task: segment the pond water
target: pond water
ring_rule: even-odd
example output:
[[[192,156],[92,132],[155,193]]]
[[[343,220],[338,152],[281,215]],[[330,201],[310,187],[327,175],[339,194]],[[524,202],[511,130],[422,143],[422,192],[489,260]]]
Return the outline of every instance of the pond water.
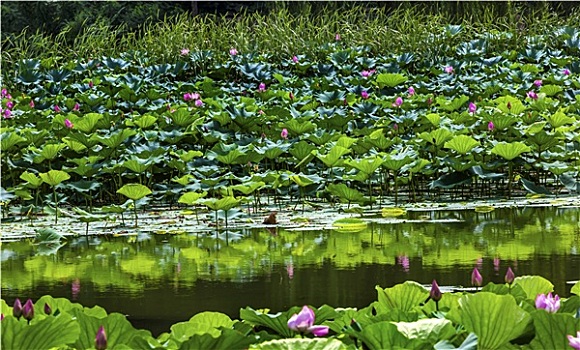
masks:
[[[285,310],[294,305],[366,306],[376,299],[375,286],[388,287],[407,280],[428,284],[436,278],[440,285],[469,286],[472,268],[478,266],[486,282],[502,283],[507,268],[511,267],[517,275],[540,275],[552,281],[559,296],[569,296],[571,285],[565,282],[580,278],[580,209],[576,207],[498,208],[490,213],[478,213],[472,210],[457,211],[409,212],[404,220],[369,219],[367,227],[357,232],[347,232],[333,229],[287,228],[266,229],[262,227],[244,228],[220,234],[217,239],[213,233],[187,233],[176,235],[161,235],[144,232],[130,236],[71,237],[60,247],[35,244],[31,241],[6,242],[1,245],[2,297],[11,305],[16,297],[35,299],[45,294],[73,299],[87,306],[100,305],[110,312],[124,313],[135,327],[150,329],[155,335],[168,330],[171,324],[188,319],[197,312],[218,310],[238,319],[240,307],[268,308],[273,312]]]

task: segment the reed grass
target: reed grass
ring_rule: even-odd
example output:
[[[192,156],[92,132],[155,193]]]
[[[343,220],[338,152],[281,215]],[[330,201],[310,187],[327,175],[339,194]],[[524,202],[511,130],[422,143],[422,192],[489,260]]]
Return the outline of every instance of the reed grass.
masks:
[[[145,22],[139,32],[130,32],[123,26],[111,27],[102,22],[84,26],[71,40],[71,27],[66,27],[57,36],[46,36],[39,32],[31,33],[24,31],[19,35],[7,38],[2,44],[2,61],[3,71],[12,69],[19,60],[36,57],[46,63],[64,63],[74,59],[88,59],[103,56],[118,56],[125,52],[134,51],[143,52],[155,62],[170,62],[175,60],[183,47],[192,50],[210,50],[225,56],[232,46],[240,52],[256,51],[275,56],[290,57],[295,54],[307,54],[317,58],[325,55],[321,48],[333,41],[336,33],[341,35],[342,46],[367,46],[374,54],[411,52],[418,56],[433,57],[452,50],[460,42],[474,38],[479,34],[491,32],[507,32],[512,34],[510,41],[498,40],[490,42],[491,49],[502,50],[507,48],[518,49],[525,45],[524,37],[530,35],[551,34],[557,27],[566,25],[580,28],[580,12],[577,8],[566,17],[560,17],[547,6],[525,12],[521,5],[507,2],[503,14],[499,7],[472,1],[468,4],[449,2],[427,7],[411,3],[403,3],[397,9],[377,8],[364,8],[360,6],[346,5],[326,11],[313,11],[308,3],[302,4],[298,11],[291,11],[283,1],[266,14],[256,13],[242,13],[232,16],[203,15],[192,17],[186,14],[165,18],[160,22]],[[437,36],[448,24],[460,24],[464,29],[454,37]],[[459,17],[457,6],[463,6]]]

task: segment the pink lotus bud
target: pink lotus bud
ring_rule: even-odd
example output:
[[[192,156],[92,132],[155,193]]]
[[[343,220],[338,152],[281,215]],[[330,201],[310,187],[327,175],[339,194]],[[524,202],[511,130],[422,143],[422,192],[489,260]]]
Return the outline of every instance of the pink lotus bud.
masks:
[[[22,314],[22,306],[21,302],[19,298],[16,298],[16,299],[13,305],[13,316],[17,318],[19,318]]]
[[[295,54],[292,58],[292,60],[294,63],[298,63],[299,60],[297,56]]]
[[[57,105],[54,106],[54,111],[58,113],[61,111],[60,107]]]
[[[8,89],[4,88],[1,90],[1,97],[5,97],[8,93],[7,94],[7,90]]]
[[[191,93],[185,93],[183,96],[184,101],[189,101],[193,99],[193,97]]]
[[[491,120],[488,124],[488,129],[489,131],[493,131],[495,127],[494,123]]]
[[[66,128],[71,129],[75,126],[73,124],[69,119],[65,119],[64,124]]]
[[[413,96],[415,94],[415,90],[412,86],[408,88],[408,92],[409,96]]]
[[[370,76],[372,74],[369,71],[365,70],[364,69],[361,73],[362,77],[366,77],[365,78]]]
[[[514,279],[515,279],[515,275],[511,268],[512,267],[508,267],[508,269],[505,276],[505,282],[509,284],[513,283]]]
[[[90,89],[91,88],[92,89],[94,85],[92,81],[89,81],[88,85]]]
[[[471,281],[472,285],[476,286],[478,287],[482,285],[483,278],[482,277],[477,268],[473,268],[475,269],[472,271]]]
[[[6,107],[10,109],[11,109],[15,106],[14,105],[13,101],[9,101],[6,103]]]
[[[397,123],[393,124],[393,128],[396,132],[398,129],[399,128]]]
[[[8,119],[12,118],[11,114],[12,114],[11,110],[7,109],[3,112],[4,119]]]
[[[288,130],[285,128],[283,128],[281,132],[281,136],[283,139],[287,139],[288,137]]]
[[[368,99],[369,97],[369,95],[367,91],[365,90],[364,89],[361,93],[361,97],[364,99]]]
[[[445,70],[446,73],[451,74],[454,72],[454,68],[451,66],[446,66],[444,70]]]
[[[34,108],[35,106],[35,104],[33,100],[31,100],[29,104],[30,108]]]
[[[103,326],[101,325],[98,330],[96,334],[95,341],[95,349],[98,350],[106,350],[107,346],[107,338],[105,330]]]
[[[232,48],[229,50],[229,54],[232,56],[236,56],[238,53],[237,49],[233,48]]]
[[[506,106],[510,111],[512,107],[511,102],[507,102]]]
[[[266,84],[262,82],[262,83],[259,84],[258,91],[260,92],[264,92],[266,89]]]
[[[470,101],[468,109],[469,113],[475,113],[476,109],[477,108],[475,103],[471,102]]]
[[[565,68],[563,71],[563,75],[567,76],[571,74],[571,71],[569,69]]]
[[[430,296],[430,298],[436,302],[437,302],[442,299],[442,294],[436,281],[437,280],[433,280],[432,285],[429,296]]]
[[[200,94],[198,93],[190,93],[190,95],[191,99],[195,100],[200,99]]]
[[[289,92],[289,96],[290,100],[294,100],[294,94],[291,92]]]
[[[33,319],[34,317],[34,306],[31,299],[28,299],[26,303],[24,305],[22,309],[22,315],[25,319],[29,321]]]
[[[537,79],[539,80],[536,80],[532,83],[537,87],[541,87],[543,82],[541,81],[543,80]]]
[[[338,34],[335,34],[335,41],[340,41],[341,39],[341,38],[340,34],[336,33]]]
[[[80,105],[79,103],[75,103],[74,108],[73,106],[73,111],[78,111],[80,109]]]
[[[403,100],[402,97],[397,97],[395,101],[392,105],[394,107],[399,107],[403,104]]]
[[[185,48],[184,48],[180,50],[180,54],[183,55],[188,55],[190,51],[189,49]]]
[[[202,107],[204,104],[201,99],[199,99],[195,100],[195,103],[194,103],[196,107]]]
[[[46,315],[50,315],[52,312],[52,310],[49,304],[47,303],[45,303],[44,308],[44,312]]]

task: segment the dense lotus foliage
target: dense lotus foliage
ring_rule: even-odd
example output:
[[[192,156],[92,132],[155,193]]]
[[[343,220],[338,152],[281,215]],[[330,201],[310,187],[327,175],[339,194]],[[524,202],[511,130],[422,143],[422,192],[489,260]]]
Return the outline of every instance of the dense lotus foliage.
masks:
[[[365,205],[376,202],[429,199],[449,193],[468,198],[507,196],[526,193],[549,194],[579,191],[580,129],[580,37],[577,28],[564,27],[542,36],[528,37],[525,50],[489,51],[489,42],[512,40],[509,33],[492,32],[465,43],[454,39],[463,28],[449,25],[433,37],[442,53],[453,52],[453,56],[417,57],[411,52],[391,52],[373,56],[366,47],[351,47],[338,35],[320,50],[320,59],[292,51],[282,62],[266,54],[242,52],[233,47],[227,52],[189,51],[187,47],[175,53],[175,63],[150,64],[146,53],[130,52],[120,57],[105,57],[73,61],[58,67],[33,59],[20,62],[2,91],[2,202],[21,205],[28,214],[44,206],[58,215],[58,204],[92,205],[125,204],[120,210],[135,208],[154,198],[159,203],[202,204],[216,213],[234,208],[246,201],[259,208],[265,196],[278,200],[282,195],[304,205],[319,200]]]
[[[41,297],[34,303],[29,298],[24,305],[18,298],[12,307],[1,301],[2,347],[8,349],[88,348],[151,349],[375,349],[403,348],[408,349],[556,349],[577,348],[580,320],[576,316],[580,309],[580,281],[572,287],[572,297],[562,298],[553,294],[553,285],[541,276],[520,276],[505,284],[488,283],[483,288],[470,292],[453,292],[438,286],[434,280],[430,289],[416,282],[408,281],[390,288],[376,287],[377,300],[364,308],[334,308],[328,305],[293,307],[286,311],[273,313],[268,310],[255,310],[249,307],[240,310],[240,320],[233,320],[225,314],[210,311],[197,314],[186,321],[173,324],[168,333],[163,333],[156,338],[148,331],[135,329],[122,313],[108,313],[99,306],[88,308],[63,298]]]

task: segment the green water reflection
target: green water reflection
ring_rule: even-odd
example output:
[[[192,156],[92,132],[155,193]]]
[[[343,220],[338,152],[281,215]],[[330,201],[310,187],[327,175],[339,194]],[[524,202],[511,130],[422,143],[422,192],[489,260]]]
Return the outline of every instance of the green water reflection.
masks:
[[[171,323],[188,319],[193,313],[206,310],[219,310],[237,318],[239,308],[248,305],[255,307],[269,307],[275,311],[306,303],[317,305],[325,303],[335,306],[365,306],[375,299],[374,285],[386,287],[410,279],[428,284],[434,277],[443,285],[469,285],[471,268],[478,265],[486,281],[501,282],[509,265],[519,274],[539,274],[551,280],[560,296],[570,293],[565,281],[578,279],[580,268],[580,210],[576,208],[531,208],[500,209],[484,214],[471,211],[418,213],[409,213],[409,219],[456,219],[462,222],[444,223],[409,223],[387,224],[371,223],[361,232],[349,233],[332,230],[302,231],[276,230],[272,232],[263,228],[248,229],[221,234],[216,241],[215,234],[187,234],[171,236],[142,234],[129,237],[82,237],[71,239],[61,248],[36,245],[29,241],[2,243],[2,295],[9,303],[16,297],[37,297],[44,294],[73,298],[87,305],[100,304],[108,310],[128,314],[137,325],[157,331],[167,330]]]

